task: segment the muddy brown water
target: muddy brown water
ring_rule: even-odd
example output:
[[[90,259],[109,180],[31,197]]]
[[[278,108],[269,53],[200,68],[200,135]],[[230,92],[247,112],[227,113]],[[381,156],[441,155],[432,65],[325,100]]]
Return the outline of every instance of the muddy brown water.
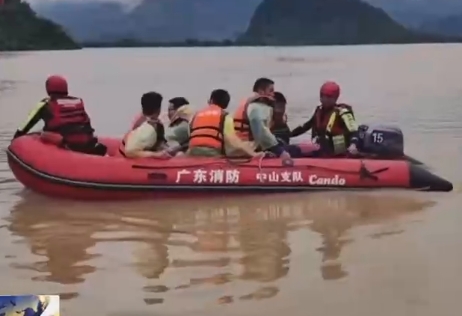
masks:
[[[122,135],[139,109],[140,95],[149,90],[159,91],[168,99],[175,96],[186,96],[196,109],[203,106],[213,88],[226,88],[232,93],[234,106],[248,94],[256,77],[267,76],[275,79],[277,89],[285,93],[289,102],[289,121],[293,127],[309,117],[317,103],[317,89],[324,80],[335,79],[342,85],[343,101],[353,104],[360,122],[399,124],[404,131],[406,152],[426,162],[437,173],[453,181],[456,190],[448,194],[413,192],[331,192],[184,201],[148,201],[113,203],[89,203],[48,199],[28,191],[15,181],[7,166],[5,152],[0,152],[0,264],[1,294],[39,293],[62,294],[63,315],[91,314],[106,315],[310,315],[375,316],[426,315],[455,316],[460,314],[462,251],[461,207],[462,159],[462,80],[461,45],[391,45],[379,46],[288,48],[88,49],[72,52],[13,53],[0,55],[0,145],[5,149],[14,131],[30,109],[43,96],[44,80],[48,74],[61,73],[69,78],[71,93],[84,97],[94,125],[100,135]]]

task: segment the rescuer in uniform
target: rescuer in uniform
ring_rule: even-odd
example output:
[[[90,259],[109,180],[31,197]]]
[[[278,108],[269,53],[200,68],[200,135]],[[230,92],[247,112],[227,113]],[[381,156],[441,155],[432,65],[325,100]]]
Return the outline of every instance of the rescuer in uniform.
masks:
[[[30,113],[26,121],[21,128],[16,131],[14,138],[22,136],[28,133],[40,120],[44,121],[43,131],[56,133],[62,136],[62,145],[70,150],[87,154],[99,155],[105,156],[107,149],[104,145],[98,143],[97,139],[94,135],[94,130],[92,127],[89,116],[86,112],[83,99],[68,95],[68,84],[65,78],[55,75],[47,78],[45,85],[48,97],[40,101],[34,109]]]
[[[346,153],[357,154],[358,152],[356,145],[358,141],[358,125],[355,119],[352,107],[346,104],[341,103],[337,103],[340,93],[340,88],[338,84],[334,82],[328,81],[321,86],[320,91],[320,100],[321,104],[317,107],[311,119],[302,125],[292,130],[291,137],[296,137],[306,132],[311,129],[313,141],[320,145],[320,150],[317,154],[328,156],[342,155]]]

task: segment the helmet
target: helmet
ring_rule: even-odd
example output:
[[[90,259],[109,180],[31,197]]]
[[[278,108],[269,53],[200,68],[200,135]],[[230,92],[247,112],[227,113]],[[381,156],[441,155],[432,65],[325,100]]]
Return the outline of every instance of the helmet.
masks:
[[[55,75],[48,77],[45,84],[46,86],[46,90],[48,94],[68,94],[68,85],[66,79],[61,76]]]
[[[320,94],[326,96],[338,98],[340,94],[340,86],[336,83],[332,81],[327,81],[321,86],[320,90]]]

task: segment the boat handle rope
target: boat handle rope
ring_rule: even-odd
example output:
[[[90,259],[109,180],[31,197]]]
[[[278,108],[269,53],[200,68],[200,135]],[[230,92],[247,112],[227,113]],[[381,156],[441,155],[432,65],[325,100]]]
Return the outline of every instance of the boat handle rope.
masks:
[[[363,160],[359,161],[361,163],[359,171],[353,171],[343,170],[326,167],[310,165],[302,166],[308,169],[318,169],[333,172],[345,174],[358,174],[361,180],[367,178],[377,181],[378,179],[377,175],[390,169],[389,167],[385,167],[378,169],[374,171],[369,171],[366,167]],[[242,167],[247,167],[251,168],[254,166],[249,166],[245,164],[252,162],[252,158],[243,158],[224,156],[227,162],[232,165],[239,165]],[[132,165],[132,168],[137,169],[171,169],[178,168],[178,166],[165,167],[165,166],[160,167],[152,166]],[[205,165],[210,165],[219,164],[219,162],[214,161],[195,165],[189,165],[184,167],[202,167]],[[258,168],[260,174],[263,169],[262,163],[267,156],[261,156],[258,160]],[[283,162],[281,166],[273,166],[270,168],[281,168],[294,167],[294,165],[288,165]],[[33,132],[28,135],[40,135],[40,132]],[[260,179],[260,182],[263,182],[263,179]],[[414,160],[420,163],[420,161]]]
[[[322,170],[339,173],[340,174],[344,174],[359,175],[360,179],[370,179],[375,181],[379,180],[377,176],[377,175],[386,171],[389,170],[389,167],[385,167],[372,171],[368,170],[365,165],[363,161],[361,159],[361,163],[360,168],[358,171],[352,171],[336,169],[327,167],[308,165],[302,166],[308,169],[317,169]],[[259,172],[263,171],[262,170],[262,165],[261,167],[262,160],[260,160],[259,163]],[[263,183],[263,178],[260,178],[260,182]]]

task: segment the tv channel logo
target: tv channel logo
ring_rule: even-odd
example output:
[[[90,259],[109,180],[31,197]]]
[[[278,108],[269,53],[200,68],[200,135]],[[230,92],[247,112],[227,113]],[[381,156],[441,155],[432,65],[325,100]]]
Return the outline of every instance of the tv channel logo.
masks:
[[[59,295],[17,295],[15,296],[9,295],[7,296],[0,296],[0,316],[60,316],[60,299]]]

